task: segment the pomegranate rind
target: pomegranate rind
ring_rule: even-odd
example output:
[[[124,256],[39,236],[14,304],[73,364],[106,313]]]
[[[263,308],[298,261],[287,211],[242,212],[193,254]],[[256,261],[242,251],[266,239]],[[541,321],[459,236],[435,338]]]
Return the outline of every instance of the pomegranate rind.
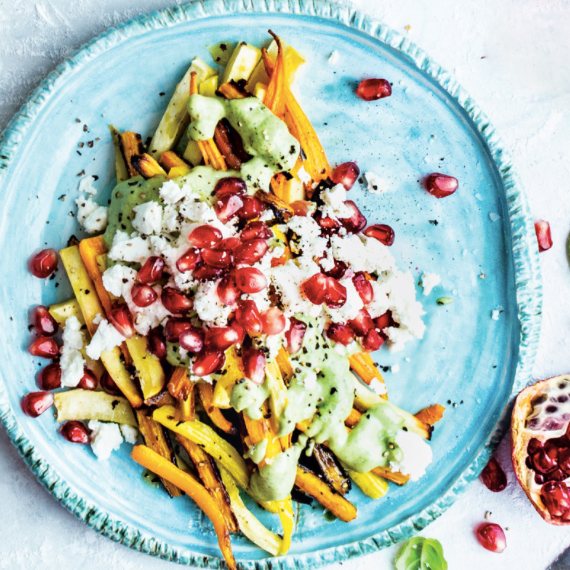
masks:
[[[564,521],[559,518],[552,517],[540,497],[540,490],[529,486],[534,476],[534,472],[527,467],[526,462],[528,441],[532,438],[537,437],[537,433],[525,428],[526,418],[532,413],[532,401],[551,386],[562,380],[570,382],[570,375],[562,375],[540,381],[522,390],[516,398],[512,414],[511,431],[511,454],[514,471],[518,481],[525,492],[531,503],[543,519],[550,524],[557,526],[570,526],[570,521]]]

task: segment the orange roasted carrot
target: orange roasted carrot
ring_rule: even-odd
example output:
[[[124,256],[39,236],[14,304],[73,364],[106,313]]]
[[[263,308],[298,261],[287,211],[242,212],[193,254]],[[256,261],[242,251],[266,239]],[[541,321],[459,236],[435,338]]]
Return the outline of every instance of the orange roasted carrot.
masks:
[[[419,420],[431,426],[432,426],[436,423],[442,419],[445,409],[446,408],[438,404],[433,405],[428,407],[421,410],[414,416]]]
[[[197,387],[203,407],[210,418],[217,427],[226,433],[230,434],[234,434],[236,430],[232,423],[228,421],[219,409],[213,405],[213,389],[212,385],[205,383],[198,383]]]
[[[359,411],[354,408],[353,408],[350,413],[348,417],[345,420],[345,425],[348,427],[354,427],[360,420],[362,415]]]
[[[264,103],[278,118],[283,118],[285,110],[286,78],[287,76],[285,66],[285,62],[282,45],[279,37],[270,30],[269,32],[274,38],[278,47],[278,54],[270,77],[270,81],[264,99]],[[264,58],[264,62],[266,61],[267,53]]]
[[[144,445],[138,445],[133,448],[131,455],[132,459],[147,469],[181,489],[200,507],[213,524],[221,551],[230,569],[235,570],[237,566],[231,547],[230,535],[226,521],[220,509],[206,488],[194,479],[190,474],[186,473]]]
[[[374,363],[369,353],[365,352],[357,353],[348,357],[351,368],[367,385],[370,385],[373,380],[376,379],[382,384],[384,384],[384,380],[380,372]],[[387,392],[379,396],[384,399],[388,399]]]
[[[101,272],[96,259],[101,255],[107,253],[107,249],[104,244],[102,235],[90,238],[84,239],[79,242],[79,250],[81,257],[94,284],[98,296],[104,309],[106,314],[110,313],[112,306],[112,301],[108,293],[103,284]]]

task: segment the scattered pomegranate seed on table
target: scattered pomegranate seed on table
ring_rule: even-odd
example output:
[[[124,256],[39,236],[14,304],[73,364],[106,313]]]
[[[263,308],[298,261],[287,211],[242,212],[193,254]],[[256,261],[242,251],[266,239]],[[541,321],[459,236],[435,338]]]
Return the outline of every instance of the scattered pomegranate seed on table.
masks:
[[[437,198],[444,198],[456,192],[459,184],[457,179],[451,176],[439,173],[431,173],[425,180],[426,189],[429,193]]]
[[[507,480],[506,475],[496,458],[492,457],[489,462],[483,470],[481,474],[481,478],[486,487],[493,492],[499,492],[505,489],[507,485]]]
[[[392,93],[392,89],[390,83],[384,79],[374,79],[370,78],[362,81],[359,85],[357,91],[358,97],[366,101],[372,101],[384,98],[390,96]]]
[[[542,220],[538,220],[535,224],[535,230],[537,238],[539,249],[540,252],[547,251],[552,247],[553,243],[551,235],[551,231],[549,222]]]
[[[503,529],[498,524],[492,523],[485,523],[478,527],[476,532],[476,536],[479,542],[483,547],[492,552],[499,553],[503,552],[506,547],[506,538]]]
[[[47,278],[57,269],[58,263],[58,259],[57,252],[53,249],[43,249],[32,257],[30,260],[29,267],[33,275],[39,278]]]

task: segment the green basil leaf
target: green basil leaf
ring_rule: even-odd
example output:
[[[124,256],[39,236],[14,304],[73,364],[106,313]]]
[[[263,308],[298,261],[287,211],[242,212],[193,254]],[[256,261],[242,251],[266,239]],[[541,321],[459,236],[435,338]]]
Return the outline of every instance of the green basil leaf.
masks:
[[[395,561],[395,566],[396,570],[447,570],[448,566],[443,554],[443,550],[441,545],[438,540],[419,537],[414,537],[406,543],[398,555]]]

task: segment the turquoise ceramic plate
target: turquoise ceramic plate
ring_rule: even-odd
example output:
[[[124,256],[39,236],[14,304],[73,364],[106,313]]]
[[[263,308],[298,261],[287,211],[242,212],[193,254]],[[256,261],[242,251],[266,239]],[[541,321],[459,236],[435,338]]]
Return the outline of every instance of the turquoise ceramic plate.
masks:
[[[423,341],[410,344],[405,352],[393,356],[382,350],[374,357],[383,367],[399,362],[400,373],[386,375],[391,400],[413,412],[436,401],[448,405],[444,420],[435,430],[433,463],[422,480],[399,489],[392,485],[386,498],[375,502],[352,490],[360,514],[352,524],[326,521],[320,508],[302,507],[298,513],[297,530],[289,556],[271,561],[241,536],[233,539],[236,555],[245,567],[307,568],[372,551],[412,535],[442,513],[478,474],[508,424],[505,410],[513,393],[528,381],[537,343],[540,318],[541,292],[536,245],[527,203],[505,151],[483,113],[450,76],[409,41],[361,13],[315,0],[222,0],[192,4],[138,18],[105,33],[64,62],[40,86],[5,131],[0,148],[0,183],[2,187],[1,245],[5,256],[2,288],[0,414],[10,436],[37,477],[63,505],[98,531],[133,548],[185,564],[219,567],[218,549],[211,525],[188,499],[169,500],[162,491],[143,484],[140,468],[129,460],[127,445],[108,462],[98,462],[89,449],[64,442],[49,412],[36,421],[23,415],[18,404],[23,394],[35,388],[34,376],[42,364],[27,355],[29,307],[64,300],[72,295],[61,268],[54,281],[40,282],[26,271],[26,259],[40,245],[61,248],[78,228],[73,215],[79,172],[99,175],[100,196],[107,197],[113,185],[113,154],[107,124],[151,135],[178,80],[194,55],[208,59],[207,45],[226,40],[266,41],[269,27],[307,56],[308,64],[298,80],[300,100],[319,133],[332,163],[356,159],[363,170],[373,170],[388,179],[391,190],[377,197],[356,188],[350,192],[370,221],[390,223],[398,236],[392,249],[400,264],[418,277],[426,270],[442,275],[442,285],[424,300],[428,329]],[[459,177],[460,189],[454,196],[440,201],[427,194],[417,181],[434,170]],[[355,85],[366,76],[382,76],[394,84],[391,98],[367,104],[354,96]],[[438,308],[436,297],[452,296],[455,303]],[[332,50],[339,51],[335,66],[327,61]],[[275,519],[261,515],[266,524],[278,530]],[[502,310],[497,321],[490,319],[493,310]]]

